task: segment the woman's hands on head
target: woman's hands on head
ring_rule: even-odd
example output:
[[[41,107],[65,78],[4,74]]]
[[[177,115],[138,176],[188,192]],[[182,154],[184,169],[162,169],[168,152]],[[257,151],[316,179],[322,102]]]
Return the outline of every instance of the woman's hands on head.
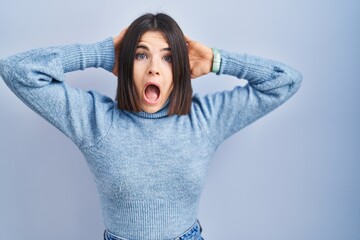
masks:
[[[114,38],[115,57],[114,66],[112,72],[116,77],[118,74],[118,63],[117,63],[119,56],[119,47],[122,40],[127,29],[128,28],[125,28],[115,37]]]
[[[188,48],[188,52],[190,64],[191,74],[191,78],[193,79],[209,73],[211,72],[213,59],[213,54],[212,49],[198,42],[191,40],[189,37],[185,36],[185,38]]]
[[[211,72],[213,59],[213,54],[212,49],[206,46],[199,42],[194,41],[185,35],[186,43],[188,47],[189,63],[190,61],[191,78],[193,79],[207,74]],[[122,40],[127,29],[128,28],[124,28],[114,39],[115,57],[114,66],[112,72],[116,77],[118,74],[118,63],[117,63],[119,56],[119,47]]]

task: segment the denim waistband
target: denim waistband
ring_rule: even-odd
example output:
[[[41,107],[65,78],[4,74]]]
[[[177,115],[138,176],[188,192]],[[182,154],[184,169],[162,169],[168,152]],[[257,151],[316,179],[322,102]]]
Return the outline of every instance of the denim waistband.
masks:
[[[201,236],[202,228],[199,221],[197,220],[187,231],[174,239],[170,239],[173,240],[189,240],[191,239],[200,240],[204,239]],[[105,230],[104,233],[104,240],[128,240],[130,239],[123,238],[115,235],[107,230]]]

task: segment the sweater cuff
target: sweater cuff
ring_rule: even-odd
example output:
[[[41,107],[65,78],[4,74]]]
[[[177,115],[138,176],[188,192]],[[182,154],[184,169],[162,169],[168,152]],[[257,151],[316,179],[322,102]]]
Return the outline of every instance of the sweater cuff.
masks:
[[[267,79],[271,79],[274,73],[274,71],[278,71],[282,72],[283,65],[273,60],[258,57],[247,54],[230,53],[223,50],[221,50],[221,58],[222,56],[220,70],[217,74],[225,74],[235,76],[240,79],[245,79],[251,82],[254,82],[260,80]]]
[[[65,73],[68,72],[80,70],[87,68],[95,67],[96,68],[101,67],[110,72],[112,71],[114,64],[114,59],[115,53],[114,48],[113,39],[114,38],[110,37],[102,41],[91,44],[76,44],[60,47],[60,56],[63,67]]]
[[[221,62],[220,69],[217,74],[218,75],[224,74],[228,75],[235,76],[240,79],[244,78],[246,74],[247,56],[246,54],[238,54],[230,53],[224,50],[220,50],[221,56]]]

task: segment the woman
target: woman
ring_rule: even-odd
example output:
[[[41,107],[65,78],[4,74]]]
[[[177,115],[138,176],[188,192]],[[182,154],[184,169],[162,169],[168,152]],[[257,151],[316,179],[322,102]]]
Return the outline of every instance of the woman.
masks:
[[[104,239],[110,240],[129,239],[202,239],[200,224],[197,220],[198,203],[210,161],[216,149],[225,139],[282,104],[298,90],[302,78],[300,73],[278,62],[244,54],[237,54],[209,48],[184,36],[180,28],[172,18],[164,14],[147,14],[138,18],[115,38],[109,38],[95,44],[80,44],[33,50],[3,59],[0,63],[0,74],[11,90],[31,108],[60,130],[75,143],[82,152],[94,177],[99,193],[105,225]],[[84,91],[72,88],[64,82],[64,73],[84,69],[91,67],[100,67],[118,76],[118,87],[115,101],[94,91]],[[192,94],[191,79],[210,73],[231,75],[249,81],[245,87],[236,86],[233,90],[202,96]]]

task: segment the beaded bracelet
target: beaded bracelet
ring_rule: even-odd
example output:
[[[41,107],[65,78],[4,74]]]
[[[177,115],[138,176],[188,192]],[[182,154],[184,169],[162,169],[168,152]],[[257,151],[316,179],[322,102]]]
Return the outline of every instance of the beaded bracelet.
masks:
[[[210,70],[214,73],[215,73],[219,72],[220,68],[221,59],[221,55],[218,49],[216,48],[212,48],[213,54],[213,59],[212,70]]]

